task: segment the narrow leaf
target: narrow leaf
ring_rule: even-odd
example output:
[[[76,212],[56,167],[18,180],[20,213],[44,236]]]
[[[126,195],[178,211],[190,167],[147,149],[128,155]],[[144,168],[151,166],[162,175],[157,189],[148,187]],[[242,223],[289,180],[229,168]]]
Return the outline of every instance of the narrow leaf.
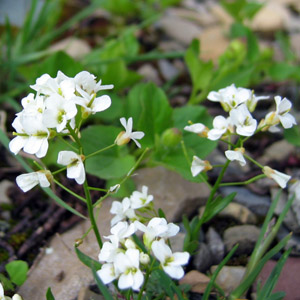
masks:
[[[101,268],[102,264],[99,262],[93,259],[85,254],[76,247],[75,246],[75,251],[77,255],[77,256],[82,263],[88,267],[92,269],[93,267],[96,271],[99,270]]]
[[[54,296],[53,295],[50,286],[47,290],[46,295],[46,300],[55,300]]]

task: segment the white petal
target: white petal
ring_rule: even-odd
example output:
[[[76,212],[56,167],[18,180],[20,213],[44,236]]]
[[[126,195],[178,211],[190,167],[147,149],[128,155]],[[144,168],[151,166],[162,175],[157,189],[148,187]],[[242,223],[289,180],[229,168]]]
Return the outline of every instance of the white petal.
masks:
[[[16,155],[24,146],[28,139],[27,137],[20,136],[16,136],[15,138],[10,141],[9,146],[10,151]]]
[[[16,181],[17,185],[21,188],[23,192],[26,192],[30,190],[38,184],[39,182],[37,174],[34,172],[26,174],[24,174],[20,175],[16,177]]]
[[[180,279],[184,276],[184,272],[183,268],[179,266],[174,266],[168,265],[166,266],[162,266],[164,271],[171,277],[175,279]]]
[[[78,154],[72,151],[60,151],[58,155],[58,158],[57,163],[64,165],[67,165],[73,162],[73,161],[78,159]]]
[[[115,279],[117,278],[113,265],[113,264],[108,263],[110,264],[104,264],[101,269],[97,271],[97,274],[104,284],[107,284],[111,282]]]
[[[105,95],[96,98],[93,103],[92,108],[93,112],[99,112],[103,111],[107,109],[111,106],[111,98],[109,96]]]
[[[129,274],[122,274],[119,279],[118,282],[118,286],[121,290],[123,289],[127,289],[133,286],[134,282],[133,276],[131,272],[127,273]]]

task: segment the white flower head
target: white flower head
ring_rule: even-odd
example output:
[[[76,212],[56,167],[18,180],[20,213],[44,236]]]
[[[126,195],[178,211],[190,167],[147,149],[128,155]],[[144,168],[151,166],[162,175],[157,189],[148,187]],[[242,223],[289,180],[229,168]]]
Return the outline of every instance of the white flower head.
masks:
[[[60,151],[58,155],[58,158],[57,163],[67,166],[67,177],[73,179],[79,184],[83,184],[85,180],[85,171],[83,161],[83,156],[79,155],[72,151]]]
[[[142,139],[144,136],[144,132],[139,131],[135,132],[132,132],[133,122],[133,121],[132,117],[130,117],[127,122],[125,118],[121,118],[120,121],[123,126],[125,129],[125,131],[120,132],[115,141],[116,144],[118,145],[122,145],[126,144],[132,139],[140,149],[141,145],[140,144],[137,140],[138,139]]]
[[[129,219],[131,220],[136,219],[136,216],[134,211],[132,207],[131,206],[131,202],[129,198],[127,197],[126,197],[121,201],[123,202],[117,201],[113,201],[112,206],[110,212],[111,214],[115,214],[114,218],[111,221],[111,226],[113,226],[119,222],[124,220],[128,218]]]
[[[154,217],[149,222],[147,226],[146,226],[138,221],[135,221],[135,225],[137,229],[143,232],[144,232],[143,238],[145,246],[149,248],[151,247],[151,244],[155,238],[162,238],[166,239],[170,237],[175,236],[179,231],[179,226],[173,223],[167,223],[166,219],[162,218]]]
[[[193,162],[192,160],[191,171],[194,178],[196,176],[203,171],[207,171],[211,169],[212,169],[212,167],[208,160],[203,160],[196,156],[193,156]]]
[[[226,118],[222,116],[216,116],[213,121],[213,127],[212,129],[208,131],[207,135],[208,139],[213,140],[217,140],[221,138],[227,131],[228,130],[232,130],[230,129],[231,125],[230,122],[230,118]]]
[[[153,195],[148,195],[148,188],[147,186],[143,186],[142,188],[142,192],[136,191],[134,191],[130,197],[131,207],[134,209],[138,209],[148,205],[153,199]]]
[[[287,184],[287,183],[290,179],[292,177],[288,175],[281,172],[275,170],[267,166],[264,166],[263,169],[263,173],[269,178],[273,179],[281,188],[285,188]]]
[[[184,130],[198,134],[201,137],[207,137],[208,128],[203,124],[201,123],[194,123],[196,124],[189,125],[184,127]]]
[[[228,112],[232,109],[237,108],[241,103],[245,103],[248,100],[252,98],[252,94],[251,90],[243,88],[236,88],[234,84],[231,85],[225,88],[221,89],[217,92],[213,91],[208,94],[207,98],[211,101],[216,102],[220,102],[224,110]]]
[[[105,238],[110,238],[111,241],[113,235],[117,237],[119,241],[123,241],[125,239],[129,237],[135,233],[137,229],[134,223],[129,224],[125,221],[121,221],[123,222],[119,222],[111,228],[111,235]]]
[[[52,177],[51,172],[48,170],[43,170],[39,171],[25,174],[22,174],[16,177],[16,182],[19,187],[24,191],[22,192],[26,192],[30,190],[34,187],[39,184],[42,187],[49,187],[50,185],[50,181]]]
[[[103,261],[108,263],[112,263],[114,260],[116,256],[121,250],[119,247],[119,240],[117,236],[110,236],[110,241],[104,242],[102,247],[98,256],[99,261]]]
[[[172,253],[171,249],[170,248],[165,242],[162,238],[161,240],[153,242],[151,247],[154,255],[158,260],[160,262],[163,269],[169,276],[175,279],[180,279],[183,277],[184,273],[182,266],[187,264],[190,256],[188,252],[180,252]]]
[[[246,161],[243,155],[245,153],[245,149],[242,147],[240,148],[236,148],[233,150],[229,150],[225,151],[225,156],[231,161],[238,161],[241,166],[245,166],[246,165]]]
[[[257,127],[257,121],[251,115],[246,105],[244,104],[240,104],[236,109],[232,109],[230,112],[230,117],[232,124],[236,126],[236,133],[242,136],[252,136],[254,133]]]
[[[113,280],[117,279],[119,275],[116,271],[113,263],[105,263],[107,264],[103,264],[100,270],[97,271],[97,274],[101,280],[104,284],[108,284],[112,282]]]
[[[143,274],[139,268],[139,264],[140,252],[138,249],[133,249],[129,248],[131,249],[127,249],[125,253],[118,253],[115,259],[114,264],[115,269],[120,276],[118,280],[118,286],[121,290],[131,288],[134,290],[138,291],[144,281],[144,277]]]

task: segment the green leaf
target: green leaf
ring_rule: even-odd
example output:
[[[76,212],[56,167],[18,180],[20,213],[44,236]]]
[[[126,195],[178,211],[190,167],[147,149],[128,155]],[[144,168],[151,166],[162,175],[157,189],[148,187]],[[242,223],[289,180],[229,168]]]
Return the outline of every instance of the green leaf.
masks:
[[[20,286],[25,282],[27,278],[28,266],[27,262],[20,260],[15,260],[5,265],[5,268],[12,282],[19,286]]]
[[[115,147],[101,153],[97,155],[91,157],[86,160],[86,171],[91,174],[97,176],[101,178],[106,179],[120,178],[126,175],[135,163],[135,158],[131,155],[128,154],[126,147],[121,147],[115,146]],[[87,128],[82,131],[81,136],[82,136],[81,141],[83,146],[84,152],[87,155],[114,144],[115,139],[122,129],[116,127],[110,126],[95,125]]]
[[[81,251],[80,251],[78,247],[75,247],[75,251],[77,255],[77,256],[82,263],[88,267],[92,269],[93,267],[96,271],[100,269],[101,269],[102,264],[100,262],[93,259],[85,254]]]
[[[2,274],[0,272],[0,282],[2,283],[4,290],[9,290],[13,291],[15,286],[13,284],[9,279]]]
[[[128,96],[128,100],[125,105],[126,117],[133,117],[134,124],[138,131],[143,131],[145,135],[141,142],[144,147],[152,147],[155,143],[155,136],[162,134],[164,130],[172,127],[172,109],[165,94],[162,90],[152,83],[142,83],[135,86],[130,92]]]
[[[46,295],[46,300],[55,300],[54,296],[53,295],[50,286],[47,290]]]
[[[299,71],[297,67],[284,62],[277,62],[279,63],[275,63],[270,67],[269,71],[269,74],[273,80],[277,81],[281,81],[289,79],[293,77],[294,73]]]
[[[290,143],[294,145],[299,147],[300,145],[300,130],[299,126],[295,126],[289,129],[285,129],[284,132],[284,138]]]

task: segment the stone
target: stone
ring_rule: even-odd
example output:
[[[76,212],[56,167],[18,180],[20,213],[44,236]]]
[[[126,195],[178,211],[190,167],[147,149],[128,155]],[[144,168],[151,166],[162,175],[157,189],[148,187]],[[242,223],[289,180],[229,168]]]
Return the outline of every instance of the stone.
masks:
[[[227,48],[229,44],[229,40],[226,38],[225,33],[223,27],[219,26],[214,26],[204,29],[198,36],[199,41],[200,39],[200,57],[204,60],[212,60],[216,63],[217,63],[219,58],[224,52]]]
[[[160,78],[158,71],[150,64],[143,64],[137,71],[137,73],[143,76],[145,82],[149,82],[148,81],[156,83],[157,85],[161,85],[162,84],[162,80]]]
[[[224,290],[225,294],[228,294],[236,288],[240,283],[245,273],[246,269],[245,267],[239,266],[224,266],[219,273],[215,281],[217,285],[218,285]],[[212,273],[216,270],[217,266],[213,266],[212,265],[211,270]]]
[[[179,71],[174,65],[167,60],[163,59],[159,60],[158,61],[158,65],[160,72],[161,73],[163,78],[167,81],[171,80],[178,76],[180,72]]]
[[[285,246],[285,248],[283,249],[287,250],[291,248],[291,256],[300,256],[300,235],[298,234],[293,234]],[[290,230],[283,226],[281,226],[277,234],[278,239],[281,240],[287,236],[289,233],[290,235]]]
[[[11,204],[11,200],[7,195],[7,193],[8,189],[14,186],[15,186],[11,181],[7,180],[2,180],[0,183],[0,196],[1,194],[0,201],[0,205],[3,204]]]
[[[92,291],[91,291],[89,287],[82,287],[79,292],[77,300],[105,300],[104,296],[99,294],[97,294]]]
[[[88,43],[84,40],[74,37],[69,37],[67,38],[62,40],[54,44],[50,47],[50,51],[54,52],[63,50],[64,51],[69,55],[75,59],[79,59],[90,53],[91,49],[91,48]]]
[[[180,285],[183,284],[187,284],[191,286],[191,291],[196,293],[200,293],[200,294],[204,293],[207,286],[210,281],[210,278],[204,274],[198,271],[194,270],[190,271],[179,281]]]
[[[146,168],[138,170],[136,175],[132,177],[136,184],[138,191],[144,185],[148,186],[150,195],[151,193],[154,197],[154,204],[156,209],[161,208],[165,213],[168,221],[179,222],[182,220],[182,216],[185,215],[189,216],[196,208],[205,204],[210,192],[209,188],[207,187],[205,183],[198,183],[190,182],[184,179],[177,173],[168,170],[161,166],[153,168]]]
[[[212,14],[215,18],[216,17],[221,25],[223,25],[223,28],[229,29],[230,27],[234,22],[234,20],[231,15],[227,13],[225,9],[218,3],[217,2],[213,2],[209,7],[209,9],[208,9]]]
[[[182,252],[183,250],[184,241],[186,234],[182,232],[179,232],[177,235],[170,238],[169,239],[171,246],[172,252]]]
[[[246,207],[252,211],[255,215],[260,216],[265,216],[268,211],[269,207],[270,207],[271,201],[270,197],[258,195],[253,193],[246,188],[244,187],[223,187],[220,189],[223,196],[226,196],[232,193],[232,192],[236,192],[236,195],[234,199],[234,202],[238,203]]]
[[[265,33],[275,33],[276,31],[283,30],[287,29],[288,22],[291,14],[287,8],[283,5],[279,3],[275,3],[269,0],[258,12],[254,17],[250,25],[253,30]]]
[[[284,139],[273,143],[265,149],[263,156],[262,155],[259,159],[258,157],[258,162],[263,165],[267,165],[270,161],[283,161],[287,159],[290,155],[291,153],[295,151],[295,146],[289,143]],[[284,151],[281,150],[284,149]]]
[[[284,298],[286,300],[299,300],[300,291],[299,278],[300,258],[289,257],[286,262],[279,276],[278,282],[275,286],[273,293],[281,291],[284,291],[286,294]],[[277,262],[273,260],[269,260],[265,265],[257,279],[258,281],[262,281],[262,285],[264,284],[275,266]]]
[[[223,238],[225,247],[228,253],[236,244],[240,244],[239,245],[235,253],[235,255],[240,255],[244,254],[249,255],[252,251],[258,238],[260,233],[260,229],[257,227],[253,225],[237,225],[239,226],[234,226],[226,229],[224,232]]]
[[[210,268],[213,263],[213,257],[211,252],[207,245],[204,243],[199,243],[199,246],[195,255],[194,256],[193,262],[195,269],[201,272],[205,272]]]
[[[174,39],[179,42],[185,46],[188,46],[192,41],[195,38],[199,35],[201,31],[201,27],[194,23],[190,21],[173,16],[167,15],[166,15],[159,21],[158,25],[170,38]]]
[[[209,228],[206,234],[206,242],[210,251],[212,255],[213,264],[218,264],[223,260],[225,252],[225,247],[221,237],[213,227],[209,227]]]
[[[218,217],[231,218],[235,219],[237,221],[242,224],[255,224],[257,221],[255,214],[251,212],[248,208],[238,203],[232,202],[224,208],[218,215]]]

